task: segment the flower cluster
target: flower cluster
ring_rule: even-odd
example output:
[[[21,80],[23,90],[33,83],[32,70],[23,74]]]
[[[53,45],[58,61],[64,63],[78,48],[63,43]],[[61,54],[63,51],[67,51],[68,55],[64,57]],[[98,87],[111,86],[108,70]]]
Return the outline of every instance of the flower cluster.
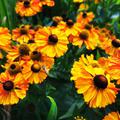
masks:
[[[119,91],[120,79],[120,41],[111,31],[104,28],[99,28],[98,26],[94,26],[92,21],[95,16],[92,12],[83,11],[85,12],[79,12],[77,16],[75,21],[69,18],[58,16],[53,17],[52,22],[50,26],[42,26],[22,25],[14,29],[10,32],[7,27],[0,27],[0,49],[6,52],[6,58],[7,60],[5,65],[0,66],[6,70],[0,74],[0,104],[6,105],[10,105],[18,103],[21,98],[22,100],[25,96],[30,84],[40,84],[46,79],[48,75],[50,70],[54,64],[54,60],[64,55],[68,50],[68,43],[81,49],[84,45],[88,51],[92,51],[98,48],[102,50],[106,53],[106,56],[99,57],[97,60],[94,55],[82,54],[78,61],[75,61],[71,70],[71,80],[73,80],[76,89],[78,94],[82,94],[84,100],[89,107],[94,108],[103,108],[116,102],[116,98]],[[54,0],[18,0],[16,4],[16,13],[23,17],[24,16],[32,16],[42,11],[42,6],[46,5],[51,7],[55,5]],[[105,116],[103,120],[108,120],[113,118],[113,115],[116,120],[120,120],[120,116],[118,112],[113,112]],[[75,117],[75,119],[84,119],[79,117]],[[78,0],[74,0],[74,2],[78,2]],[[2,60],[2,53],[0,58]]]
[[[15,9],[17,14],[18,14],[23,17],[24,16],[32,16],[37,14],[37,13],[42,11],[42,7],[45,5],[50,6],[51,7],[55,5],[54,0],[18,0],[18,2],[16,4],[16,8]]]

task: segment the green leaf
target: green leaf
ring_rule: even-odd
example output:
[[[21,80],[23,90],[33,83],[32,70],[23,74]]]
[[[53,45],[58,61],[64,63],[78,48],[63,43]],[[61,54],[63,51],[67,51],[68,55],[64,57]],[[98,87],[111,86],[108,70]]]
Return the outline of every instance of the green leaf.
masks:
[[[76,107],[76,103],[73,103],[69,109],[64,115],[59,118],[59,120],[62,120],[68,118],[72,116]]]
[[[17,0],[10,0],[12,1],[6,0],[0,0],[0,22],[1,26],[8,27],[10,29],[12,29],[15,24],[15,20],[13,19],[15,15],[15,10],[14,9],[16,1]]]
[[[96,57],[95,55],[97,61],[101,56],[99,50],[96,51]]]
[[[52,97],[48,96],[47,96],[49,99],[51,103],[51,105],[47,118],[47,120],[56,120],[57,118],[57,106],[55,101]]]

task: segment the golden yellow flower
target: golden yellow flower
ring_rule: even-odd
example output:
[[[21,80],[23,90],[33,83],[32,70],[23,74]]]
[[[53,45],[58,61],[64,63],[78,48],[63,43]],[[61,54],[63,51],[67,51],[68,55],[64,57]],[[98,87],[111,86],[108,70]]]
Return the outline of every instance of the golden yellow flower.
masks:
[[[75,119],[73,120],[87,120],[85,118],[78,116],[77,116],[73,118]]]
[[[11,75],[7,72],[3,73],[0,75],[0,104],[7,105],[17,104],[18,103],[20,99],[22,99],[26,96],[26,92],[28,88],[28,82],[25,80],[24,79],[22,75],[20,74],[18,74],[14,76],[9,76]]]
[[[47,75],[45,70],[41,63],[37,61],[28,61],[24,63],[22,67],[23,67],[22,72],[23,75],[25,79],[28,79],[29,83],[33,84],[34,82],[36,84],[41,83],[46,79]]]
[[[86,1],[84,0],[73,0],[74,3],[80,3]]]
[[[58,23],[60,24],[56,27],[59,29],[64,32],[65,32],[66,36],[68,37],[70,35],[75,35],[73,36],[77,35],[78,31],[77,30],[79,26],[79,24],[78,23],[74,23],[72,19],[68,19],[68,20],[65,21],[67,22],[62,21]]]
[[[83,29],[84,28],[80,29],[79,30],[78,35],[74,36],[72,39],[73,39],[72,42],[73,45],[81,47],[84,43],[85,44],[87,49],[89,50],[93,50],[98,46],[99,42],[99,37],[97,33],[96,35],[96,31],[95,33],[94,29],[90,28],[91,29],[87,28]]]
[[[29,59],[29,56],[31,52],[32,51],[36,49],[36,45],[34,43],[32,44],[18,44],[15,46],[11,46],[11,48],[6,52],[8,52],[7,57],[8,61],[11,61],[9,62],[14,61],[18,61],[22,59],[26,60]]]
[[[117,112],[112,112],[110,113],[103,118],[103,120],[120,120],[120,114]]]
[[[81,25],[86,24],[87,24],[92,21],[95,16],[94,16],[93,12],[80,12],[77,17],[76,20],[77,22],[83,24]]]
[[[67,50],[68,49],[67,44],[69,43],[67,38],[64,32],[63,32],[58,29],[52,29],[54,28],[50,29],[49,27],[45,27],[43,28],[38,30],[35,35],[35,42],[37,43],[38,49],[41,53],[45,54],[50,57],[59,57],[63,55],[64,55],[64,54]]]
[[[16,8],[15,9],[17,14],[18,14],[23,17],[24,16],[32,16],[38,13],[39,12],[41,12],[42,8],[42,7],[39,2],[39,0],[24,0],[22,1],[18,1],[16,4]]]
[[[81,4],[80,5],[78,9],[78,11],[84,10],[88,10],[89,7],[88,4],[83,3]]]
[[[18,42],[22,44],[23,43],[27,43],[30,41],[28,40],[33,40],[34,38],[35,31],[33,29],[32,30],[30,25],[29,25],[23,25],[25,26],[21,26],[20,28],[13,29],[12,32],[12,38],[13,40]]]
[[[11,34],[9,32],[8,28],[0,27],[0,48],[4,50],[8,50],[6,49],[10,46],[11,40],[10,42],[11,38]]]
[[[22,69],[22,62],[8,62],[4,65],[6,66],[3,66],[10,75],[15,75],[19,73],[21,73]]]
[[[107,38],[109,39],[105,39],[105,41],[101,43],[101,48],[105,50],[106,53],[112,56],[120,57],[120,40],[118,39],[111,39]]]
[[[75,62],[71,71],[72,75],[71,80],[74,80],[75,84],[75,86],[77,89],[77,93],[79,94],[83,94],[83,95],[85,102],[90,106],[88,107],[99,108],[105,107],[109,104],[111,104],[115,102],[116,95],[117,93],[117,89],[114,84],[110,82],[111,78],[109,74],[107,74],[105,70],[102,68],[101,67],[97,61],[93,60],[93,57],[90,57],[84,58],[84,56],[82,56],[79,61],[77,61]]]
[[[40,0],[40,4],[50,6],[51,7],[55,5],[55,4],[54,0]]]
[[[46,69],[47,72],[51,69],[54,63],[54,59],[43,54],[36,50],[35,50],[31,52],[30,57],[33,61],[39,61],[40,62],[42,67],[45,69]]]
[[[120,59],[120,58],[114,57],[109,57],[108,59],[106,58],[107,59],[103,58],[105,60],[102,60],[102,62],[103,64],[101,65],[106,66],[107,66],[106,72],[110,74],[112,79],[112,80],[116,80],[118,85],[119,83],[120,85],[120,61],[119,63]],[[99,61],[101,61],[100,59]],[[106,64],[107,65],[105,65],[105,64]]]

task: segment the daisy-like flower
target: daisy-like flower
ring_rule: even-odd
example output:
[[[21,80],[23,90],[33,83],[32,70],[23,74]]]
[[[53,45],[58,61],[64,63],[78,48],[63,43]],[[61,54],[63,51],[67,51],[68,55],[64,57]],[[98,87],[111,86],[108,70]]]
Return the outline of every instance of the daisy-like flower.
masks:
[[[27,43],[30,41],[28,40],[33,40],[34,38],[35,31],[33,29],[32,30],[30,25],[29,25],[23,25],[25,26],[21,26],[20,28],[13,29],[12,32],[12,38],[13,40],[18,42],[22,44],[23,43]]]
[[[81,29],[80,27],[78,34],[75,36],[73,36],[72,41],[72,43],[73,45],[81,47],[84,43],[85,44],[87,49],[92,50],[94,50],[97,46],[99,43],[99,38],[98,34],[95,34],[97,33],[93,30],[95,29],[92,29],[89,25],[87,26],[85,27],[87,28],[83,28]]]
[[[14,75],[16,76],[12,76],[7,72],[3,73],[0,75],[0,104],[7,105],[17,104],[18,103],[20,99],[22,99],[26,96],[26,92],[28,88],[28,82],[25,80],[24,79],[22,75],[20,74]]]
[[[55,3],[54,0],[40,0],[40,4],[45,5],[52,7],[56,4]]]
[[[6,63],[5,66],[3,66],[6,70],[11,76],[14,75],[18,75],[16,74],[21,73],[22,67],[22,62],[9,62],[11,63]]]
[[[76,20],[77,22],[83,24],[87,24],[92,21],[95,16],[94,15],[92,12],[80,12],[77,17]]]
[[[77,35],[78,31],[76,30],[79,28],[76,28],[80,26],[79,25],[78,23],[74,23],[72,19],[68,19],[68,20],[65,21],[67,22],[61,21],[57,27],[59,28],[57,29],[59,29],[64,32],[65,32],[66,36],[68,37],[70,35],[75,35],[73,36]]]
[[[59,57],[63,55],[67,50],[68,49],[67,44],[69,43],[65,33],[61,31],[58,29],[52,29],[54,28],[50,29],[49,27],[45,27],[43,28],[38,30],[35,35],[35,42],[37,43],[38,49],[38,50],[44,54],[45,54],[50,57]]]
[[[92,57],[83,58],[85,57],[83,55],[78,62],[77,60],[76,62],[75,62],[71,71],[72,75],[71,80],[74,80],[76,89],[78,94],[83,94],[83,95],[85,102],[90,106],[88,107],[98,108],[105,107],[109,104],[111,104],[115,102],[116,95],[117,93],[117,89],[114,84],[110,82],[111,79],[109,74],[107,74],[105,70],[102,68],[98,66],[100,66],[99,63],[94,64],[94,62],[93,63],[91,62],[96,60],[91,59]],[[91,64],[88,64],[89,63]]]
[[[53,22],[52,27],[57,27],[55,26],[59,25],[59,23],[64,19],[60,16],[55,16],[52,18]]]
[[[101,65],[106,66],[108,66],[106,68],[106,72],[110,74],[112,79],[117,81],[117,84],[120,84],[120,61],[119,63],[120,59],[120,58],[117,58],[116,56],[114,57],[102,58],[98,60]]]
[[[11,40],[10,42],[11,38],[11,34],[9,32],[8,28],[0,27],[0,48],[4,50],[5,50],[10,46]]]
[[[34,43],[32,44],[17,44],[16,46],[12,46],[8,51],[7,57],[8,61],[18,61],[22,59],[25,59],[23,60],[27,59],[26,60],[29,59],[30,52],[34,50],[35,50],[36,46]]]
[[[82,117],[78,116],[77,116],[73,118],[75,119],[73,120],[86,120],[85,117],[84,119],[82,115]]]
[[[42,7],[39,2],[39,0],[20,0],[22,1],[18,1],[16,4],[16,8],[15,9],[17,14],[18,14],[23,17],[24,16],[32,16],[38,13],[39,12],[41,12],[42,8]]]
[[[103,118],[103,120],[120,120],[120,114],[117,112],[112,112],[110,113]]]
[[[33,61],[39,61],[40,62],[42,67],[45,69],[46,69],[47,72],[50,70],[54,63],[54,59],[43,54],[36,50],[35,50],[31,52],[30,57]]]
[[[105,41],[101,43],[101,48],[105,50],[106,53],[112,56],[115,55],[113,56],[120,57],[120,40],[118,39],[106,39]]]
[[[34,82],[36,84],[41,83],[45,80],[47,76],[46,72],[43,67],[41,63],[37,61],[28,61],[24,63],[23,66],[22,73],[24,77],[24,78],[28,79],[29,83],[33,84]]]

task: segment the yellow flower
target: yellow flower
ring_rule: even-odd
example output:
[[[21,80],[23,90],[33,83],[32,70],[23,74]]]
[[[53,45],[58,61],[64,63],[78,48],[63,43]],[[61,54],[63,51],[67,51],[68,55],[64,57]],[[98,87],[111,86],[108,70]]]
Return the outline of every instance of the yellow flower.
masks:
[[[16,4],[16,8],[15,9],[17,14],[18,14],[23,17],[24,16],[32,16],[38,13],[39,12],[41,12],[42,8],[42,7],[39,2],[39,0],[24,0],[22,1],[18,1]]]
[[[78,116],[77,116],[73,118],[75,119],[73,120],[87,120],[85,118]]]
[[[51,7],[55,5],[55,4],[54,0],[40,0],[40,4],[50,6]]]
[[[64,21],[59,22],[58,26],[56,27],[59,29],[64,32],[65,32],[66,36],[68,37],[70,35],[77,35],[78,31],[77,32],[78,27],[77,29],[78,25],[78,24],[73,22],[73,20],[72,19],[68,19],[65,23]]]
[[[94,30],[93,28],[92,30],[92,26],[91,28],[80,28],[78,34],[75,36],[73,36],[72,40],[73,38],[72,43],[73,45],[81,47],[84,43],[85,44],[87,49],[89,50],[93,50],[94,49],[98,46],[99,42],[99,37]]]
[[[3,73],[0,75],[0,104],[7,105],[17,104],[18,103],[20,99],[22,99],[26,96],[26,92],[28,88],[28,82],[25,80],[24,79],[22,75],[20,74],[18,74],[14,76],[9,76],[11,75],[7,72]]]
[[[73,2],[74,2],[77,3],[75,2],[80,3],[85,1],[83,0],[73,0]]]
[[[64,54],[67,50],[68,49],[67,44],[69,43],[67,38],[64,32],[61,31],[57,29],[53,29],[53,28],[51,29],[47,27],[45,27],[40,29],[36,32],[35,37],[35,42],[37,43],[38,49],[40,52],[45,54],[50,57],[59,57],[63,55],[64,55]]]
[[[117,81],[117,84],[120,84],[120,62],[119,61],[120,61],[120,58],[117,58],[117,57],[109,57],[108,59],[106,58],[106,59],[104,58],[104,60],[102,60],[102,63],[103,63],[102,65],[104,66],[107,66],[107,69],[106,69],[107,73],[109,73],[111,75],[112,80],[116,80]],[[100,62],[101,60],[99,60]],[[104,62],[103,62],[104,61]],[[106,65],[105,65],[106,64]]]
[[[95,16],[94,16],[93,12],[80,12],[77,17],[76,20],[77,22],[83,24],[81,25],[86,24],[87,24],[92,21]]]
[[[76,89],[77,87],[77,93],[79,94],[83,94],[83,95],[85,102],[90,106],[88,107],[98,108],[96,107],[102,108],[100,107],[105,107],[109,104],[111,104],[115,102],[115,100],[117,92],[117,87],[116,89],[114,83],[111,83],[110,81],[111,79],[109,74],[106,74],[106,71],[102,68],[101,67],[99,63],[95,62],[95,60],[93,60],[93,57],[89,57],[85,58],[84,57],[83,55],[78,62],[75,62],[71,71],[72,76],[71,79],[72,80],[74,80],[75,84]]]
[[[12,32],[12,38],[13,40],[18,42],[22,44],[23,43],[27,43],[30,41],[28,40],[33,40],[34,38],[35,31],[33,29],[32,30],[30,25],[29,25],[23,25],[25,26],[21,26],[20,28],[13,29]]]
[[[15,46],[11,46],[11,48],[6,52],[8,52],[7,57],[8,61],[20,61],[22,59],[26,60],[29,59],[29,56],[31,52],[32,51],[36,49],[36,45],[34,43],[32,44],[18,44]]]
[[[11,34],[9,32],[8,28],[6,28],[0,27],[0,48],[6,51],[7,49],[10,45],[11,41],[10,42],[11,38]]]
[[[120,57],[120,40],[118,39],[111,39],[107,38],[109,39],[104,39],[106,40],[101,43],[101,48],[105,50],[106,53],[112,56]]]
[[[82,3],[82,5],[81,3],[78,9],[78,11],[84,10],[88,10],[89,6],[86,4]]]
[[[103,118],[103,120],[120,120],[120,114],[117,112],[112,112],[110,113]]]
[[[23,67],[22,72],[23,75],[25,79],[28,79],[29,83],[33,84],[34,82],[36,84],[41,83],[46,79],[47,75],[45,70],[40,62],[36,61],[28,61],[24,63],[22,67]]]

